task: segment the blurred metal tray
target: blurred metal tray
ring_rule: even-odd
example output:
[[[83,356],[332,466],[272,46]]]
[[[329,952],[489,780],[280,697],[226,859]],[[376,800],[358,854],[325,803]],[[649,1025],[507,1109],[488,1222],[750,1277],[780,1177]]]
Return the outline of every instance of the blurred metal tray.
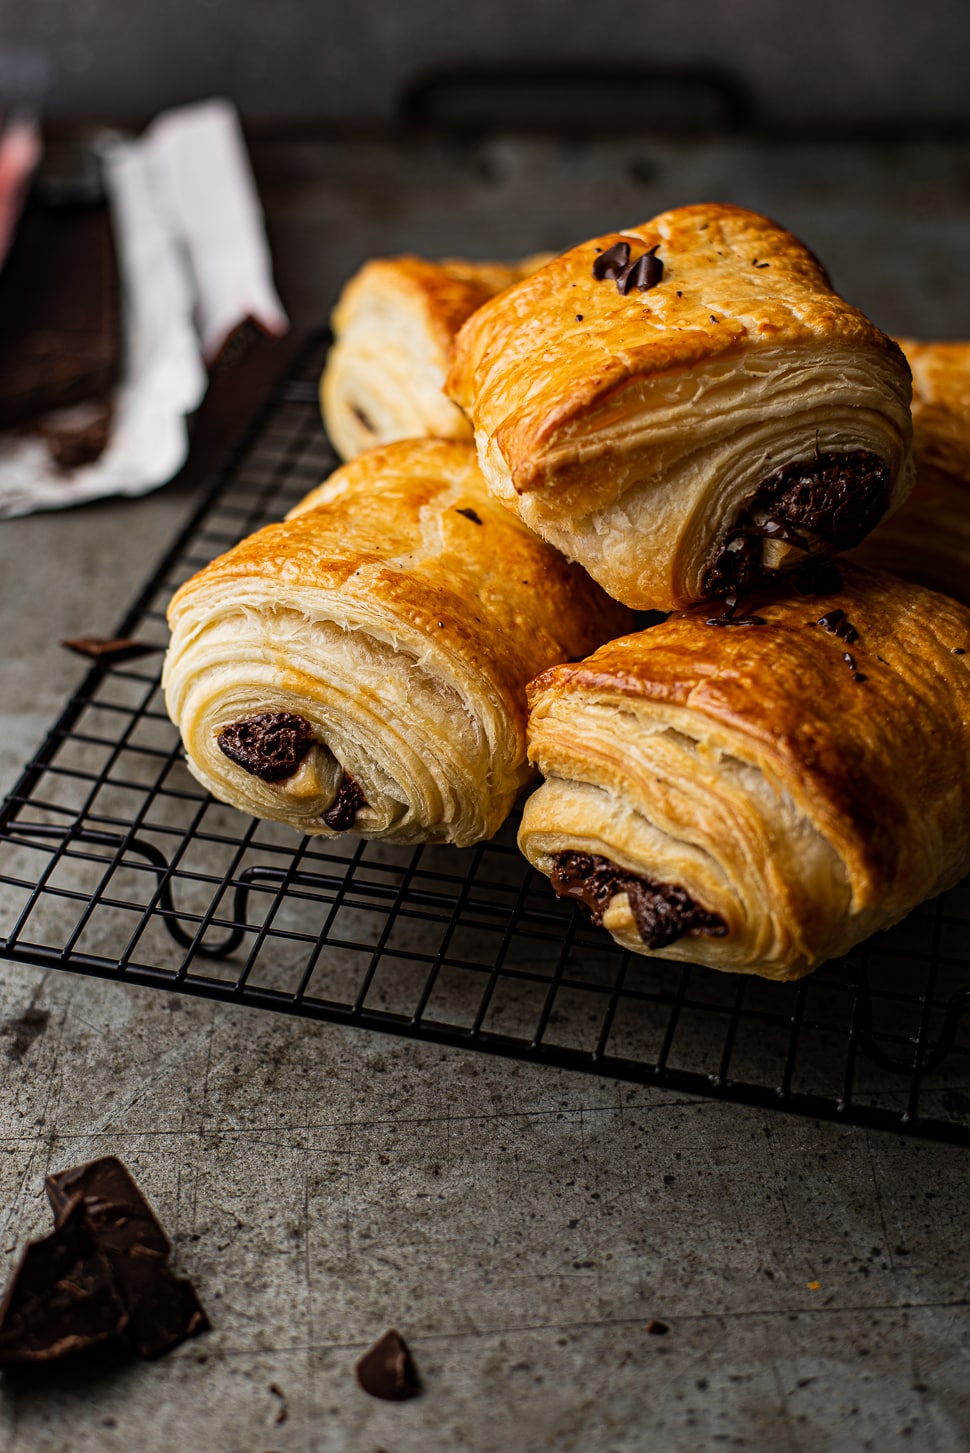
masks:
[[[90,669],[0,811],[0,880],[17,906],[0,942],[0,958],[319,1019],[854,1124],[970,1145],[970,1047],[962,1014],[970,995],[970,883],[919,909],[907,921],[797,984],[780,984],[628,955],[553,892],[516,851],[514,821],[493,840],[465,850],[436,846],[397,848],[347,839],[300,839],[280,825],[251,820],[209,798],[188,774],[159,689],[160,656]],[[164,608],[177,585],[242,536],[283,514],[336,464],[319,420],[316,386],[328,343],[314,339],[207,493],[120,625],[118,633],[165,645]]]

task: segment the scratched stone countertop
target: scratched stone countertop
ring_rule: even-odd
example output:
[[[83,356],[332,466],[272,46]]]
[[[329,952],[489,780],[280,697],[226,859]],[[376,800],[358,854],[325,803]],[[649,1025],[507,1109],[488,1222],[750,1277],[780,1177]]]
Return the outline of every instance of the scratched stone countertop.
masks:
[[[7,1276],[24,1241],[49,1229],[44,1173],[111,1152],[125,1160],[155,1208],[212,1319],[213,1330],[157,1361],[27,1384],[0,1378],[0,1446],[8,1453],[156,1453],[191,1447],[222,1453],[423,1453],[427,1450],[617,1453],[733,1447],[754,1450],[965,1449],[970,1431],[967,1151],[475,1054],[0,961],[0,1271]],[[765,209],[806,236],[847,294],[895,333],[970,337],[965,255],[970,217],[970,148],[778,146],[739,139],[689,146],[634,139],[611,146],[506,140],[459,144],[367,142],[261,142],[253,149],[283,292],[299,329],[323,319],[344,276],[367,254],[399,251],[515,255],[644,218],[668,205],[715,196]],[[0,525],[0,786],[6,791],[85,668],[56,644],[64,636],[112,629],[186,513],[227,426],[252,407],[263,381],[255,363],[181,480],[141,502],[110,502]],[[408,1404],[378,1403],[355,1385],[353,1362],[390,1325],[407,1337],[425,1388]],[[669,1325],[664,1337],[645,1331],[651,1318]],[[11,910],[0,887],[0,924]]]

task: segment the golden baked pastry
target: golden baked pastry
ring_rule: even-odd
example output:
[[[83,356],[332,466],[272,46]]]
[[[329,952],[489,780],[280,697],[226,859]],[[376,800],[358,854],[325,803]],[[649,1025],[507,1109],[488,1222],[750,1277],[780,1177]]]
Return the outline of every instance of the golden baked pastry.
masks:
[[[181,586],[168,608],[172,637],[162,676],[168,710],[181,733],[191,771],[220,800],[258,817],[280,820],[305,833],[330,834],[349,829],[363,836],[400,842],[445,841],[466,845],[495,833],[527,778],[525,685],[534,674],[553,662],[581,655],[631,623],[629,613],[608,599],[585,575],[532,535],[487,494],[471,445],[425,439],[386,446],[343,466],[281,522],[258,531]]]
[[[411,256],[376,259],[365,264],[346,284],[331,318],[334,340],[321,381],[321,407],[328,434],[341,459],[348,460],[367,448],[404,438],[427,436],[471,440],[473,431],[461,410],[446,398],[442,390],[453,339],[461,324],[484,303],[550,259],[551,254],[541,254],[514,264],[468,262],[454,259],[434,262]]]
[[[628,950],[780,979],[795,979],[902,917],[918,903],[955,883],[970,866],[970,610],[940,594],[841,562],[802,585],[813,592],[758,600],[752,611],[733,618],[720,607],[699,607],[605,646],[583,663],[551,667],[530,686],[530,757],[546,779],[524,808],[518,843],[532,865],[551,878],[558,892],[583,900],[618,942]]]
[[[668,212],[643,225],[578,245],[480,308],[460,329],[445,390],[472,418],[481,466],[491,489],[535,531],[581,564],[615,597],[634,607],[664,609],[737,592],[809,552],[849,549],[907,495],[912,479],[909,369],[898,346],[832,290],[823,267],[802,243],[767,218],[729,205],[699,205]]]
[[[861,562],[888,571],[953,596],[970,606],[970,342],[931,343],[899,340],[913,372],[914,453],[916,460],[916,485],[898,512],[879,525],[852,556]]]

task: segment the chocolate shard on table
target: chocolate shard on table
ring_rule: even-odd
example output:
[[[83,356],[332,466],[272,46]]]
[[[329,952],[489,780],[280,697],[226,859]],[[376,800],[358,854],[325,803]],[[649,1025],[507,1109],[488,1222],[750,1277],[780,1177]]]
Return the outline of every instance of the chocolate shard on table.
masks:
[[[129,1312],[120,1294],[111,1264],[93,1232],[81,1194],[66,1196],[57,1229],[47,1237],[28,1243],[0,1306],[0,1365],[7,1367],[46,1363],[89,1349],[118,1336],[128,1324]]]
[[[82,1200],[96,1241],[109,1263],[128,1314],[127,1336],[142,1357],[149,1358],[160,1355],[186,1338],[208,1329],[210,1324],[189,1280],[176,1276],[167,1265],[171,1250],[169,1240],[126,1168],[112,1156],[47,1177],[46,1192],[58,1223],[78,1197]]]
[[[395,1329],[390,1329],[360,1358],[355,1369],[358,1382],[364,1391],[377,1398],[394,1401],[408,1400],[421,1392],[421,1382],[409,1351],[403,1339]]]
[[[97,635],[89,635],[75,638],[66,638],[60,643],[66,648],[78,654],[94,660],[117,663],[161,651],[162,647],[125,637],[108,637]]]

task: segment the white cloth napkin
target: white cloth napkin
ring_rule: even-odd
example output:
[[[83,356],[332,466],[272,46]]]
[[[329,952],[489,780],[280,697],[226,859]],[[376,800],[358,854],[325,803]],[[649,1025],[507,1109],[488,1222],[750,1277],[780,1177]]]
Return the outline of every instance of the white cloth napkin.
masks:
[[[55,466],[43,438],[0,434],[0,518],[70,505],[102,496],[144,494],[169,480],[183,464],[188,448],[186,418],[201,402],[207,385],[205,358],[212,359],[236,325],[251,317],[270,334],[283,333],[289,325],[271,280],[271,267],[259,204],[234,109],[226,102],[212,101],[161,115],[138,140],[108,140],[101,151],[120,271],[123,302],[123,372],[116,394],[109,442],[97,461],[70,471]]]

